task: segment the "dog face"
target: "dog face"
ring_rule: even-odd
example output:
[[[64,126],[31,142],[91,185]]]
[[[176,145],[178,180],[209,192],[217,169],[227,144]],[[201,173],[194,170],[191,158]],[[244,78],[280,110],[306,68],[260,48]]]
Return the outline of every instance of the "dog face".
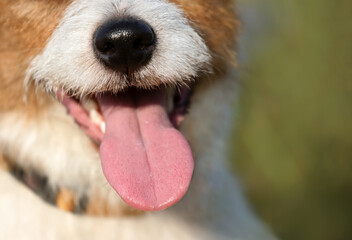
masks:
[[[23,95],[29,97],[27,112],[33,112],[33,109],[45,109],[48,96],[54,96],[65,105],[69,113],[81,127],[100,147],[103,171],[108,181],[124,200],[132,206],[145,210],[159,210],[170,206],[182,198],[188,187],[193,171],[193,156],[187,142],[177,128],[183,119],[190,101],[190,85],[204,77],[215,76],[218,71],[222,70],[232,55],[231,49],[237,26],[231,0],[214,1],[210,0],[62,0],[49,1],[41,0],[27,0],[15,1],[3,0],[0,4],[0,56],[1,112],[18,111],[22,106]],[[89,115],[89,111],[93,112],[96,116]]]

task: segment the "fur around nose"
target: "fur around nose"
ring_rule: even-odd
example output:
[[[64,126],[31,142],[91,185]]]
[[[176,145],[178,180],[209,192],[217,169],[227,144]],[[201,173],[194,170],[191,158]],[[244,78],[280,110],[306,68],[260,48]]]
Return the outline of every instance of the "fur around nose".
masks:
[[[150,59],[155,48],[156,42],[156,36],[150,25],[144,21],[131,18],[121,19],[106,22],[98,28],[94,34],[93,43],[94,52],[99,60],[109,68],[120,72],[126,74],[133,72],[146,65]]]

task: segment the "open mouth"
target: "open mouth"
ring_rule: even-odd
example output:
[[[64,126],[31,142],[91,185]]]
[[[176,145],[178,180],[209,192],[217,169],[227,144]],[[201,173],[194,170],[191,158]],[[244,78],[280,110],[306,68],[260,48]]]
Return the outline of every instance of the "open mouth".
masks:
[[[156,90],[143,90],[132,88],[118,94],[104,93],[97,94],[88,101],[80,101],[59,91],[57,93],[59,98],[80,127],[100,146],[100,155],[103,172],[109,183],[126,203],[135,208],[147,211],[161,210],[173,205],[183,197],[189,186],[193,171],[194,164],[191,149],[186,139],[177,129],[183,120],[189,106],[191,94],[191,89],[186,86],[175,91],[164,88]]]

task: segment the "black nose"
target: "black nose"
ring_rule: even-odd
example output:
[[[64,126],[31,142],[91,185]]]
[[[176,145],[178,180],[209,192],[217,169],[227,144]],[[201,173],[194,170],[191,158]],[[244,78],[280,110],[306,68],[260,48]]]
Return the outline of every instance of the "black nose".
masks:
[[[144,21],[135,19],[122,19],[118,20],[107,22],[98,28],[94,34],[94,37],[93,41],[95,54],[106,66],[114,70],[124,73],[130,73],[146,65],[151,58],[154,49],[156,44],[156,37],[152,28]]]

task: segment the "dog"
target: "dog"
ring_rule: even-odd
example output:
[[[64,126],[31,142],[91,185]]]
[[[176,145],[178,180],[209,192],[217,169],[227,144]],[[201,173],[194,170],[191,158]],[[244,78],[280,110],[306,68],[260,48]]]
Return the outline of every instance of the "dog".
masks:
[[[232,102],[236,94],[233,65],[235,61],[234,45],[239,25],[232,0],[38,0],[1,0],[0,5],[0,143],[1,149],[0,194],[0,239],[240,239],[274,239],[249,209],[234,178],[230,172],[225,150],[232,124]]]

